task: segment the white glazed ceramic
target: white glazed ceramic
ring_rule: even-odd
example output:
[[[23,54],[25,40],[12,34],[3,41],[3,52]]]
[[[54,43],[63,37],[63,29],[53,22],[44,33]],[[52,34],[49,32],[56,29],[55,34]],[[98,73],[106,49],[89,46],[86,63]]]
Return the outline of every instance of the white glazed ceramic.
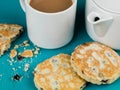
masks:
[[[109,46],[115,49],[120,49],[120,0],[87,0],[86,3],[86,25],[87,31],[90,37],[94,40],[100,42]],[[95,22],[95,19],[97,16],[97,20]]]
[[[67,9],[63,11],[54,13],[47,13],[39,11],[36,10],[29,5],[30,0],[20,0],[21,7],[22,7],[26,14],[27,23],[28,35],[31,41],[36,45],[42,48],[51,49],[53,49],[61,47],[65,45],[70,42],[73,36],[74,32],[75,15],[76,13],[77,0],[72,0],[73,2],[72,6],[71,6]]]

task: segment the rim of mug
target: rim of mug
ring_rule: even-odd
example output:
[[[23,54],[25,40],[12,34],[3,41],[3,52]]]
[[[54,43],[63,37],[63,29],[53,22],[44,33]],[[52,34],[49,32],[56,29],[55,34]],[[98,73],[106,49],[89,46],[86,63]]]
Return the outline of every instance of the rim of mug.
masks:
[[[109,10],[103,7],[102,7],[93,0],[92,0],[97,7],[106,12],[113,14],[120,15],[120,12],[117,12]]]
[[[69,7],[66,9],[62,11],[50,13],[48,12],[40,11],[36,9],[35,9],[31,6],[30,6],[29,2],[31,1],[29,0],[25,0],[25,4],[31,9],[37,13],[45,14],[49,15],[47,14],[52,15],[63,13],[68,11],[73,7],[75,7],[73,6],[77,4],[77,0],[72,0],[72,2],[73,4]]]

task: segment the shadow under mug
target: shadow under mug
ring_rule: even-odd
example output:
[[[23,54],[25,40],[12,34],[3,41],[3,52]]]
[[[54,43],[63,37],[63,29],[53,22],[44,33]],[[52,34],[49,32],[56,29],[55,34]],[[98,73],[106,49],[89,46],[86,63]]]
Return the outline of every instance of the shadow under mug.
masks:
[[[31,7],[29,3],[30,3],[30,0],[20,0],[20,3],[22,8],[26,14],[27,26],[27,30],[29,39],[36,45],[42,48],[51,49],[59,48],[69,43],[71,40],[73,36],[74,32],[75,17],[76,15],[77,0],[72,0],[73,4],[70,7],[63,11],[52,13],[48,13],[40,11],[37,10]]]

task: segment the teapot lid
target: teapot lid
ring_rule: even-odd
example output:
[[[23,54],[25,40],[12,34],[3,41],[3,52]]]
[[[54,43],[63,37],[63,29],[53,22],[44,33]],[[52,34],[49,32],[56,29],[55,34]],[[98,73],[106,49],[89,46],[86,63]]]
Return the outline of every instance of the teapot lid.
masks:
[[[106,10],[110,12],[116,13],[120,13],[120,0],[93,0],[95,4],[99,6],[101,8]]]

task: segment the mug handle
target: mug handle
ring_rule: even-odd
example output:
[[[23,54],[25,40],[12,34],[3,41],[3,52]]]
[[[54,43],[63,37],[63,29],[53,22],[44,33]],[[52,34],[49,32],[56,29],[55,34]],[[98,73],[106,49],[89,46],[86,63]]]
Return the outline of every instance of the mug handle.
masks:
[[[20,4],[24,12],[26,12],[25,4],[25,0],[19,0],[20,2]]]

